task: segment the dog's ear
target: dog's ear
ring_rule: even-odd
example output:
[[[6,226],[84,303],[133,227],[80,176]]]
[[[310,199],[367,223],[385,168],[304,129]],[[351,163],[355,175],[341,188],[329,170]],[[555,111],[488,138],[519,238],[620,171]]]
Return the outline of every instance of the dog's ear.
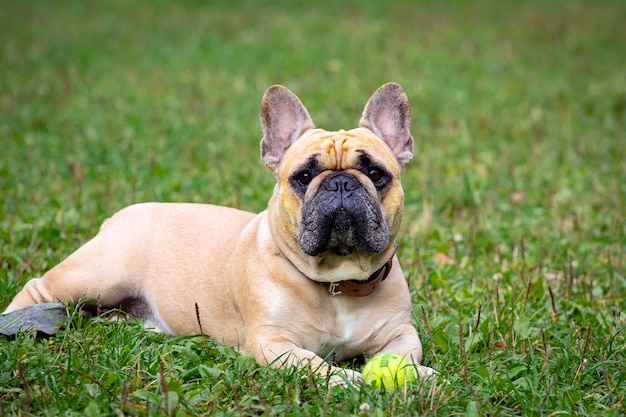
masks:
[[[413,157],[413,148],[414,142],[410,132],[410,107],[408,98],[401,86],[395,83],[387,83],[379,88],[371,97],[365,107],[360,121],[359,126],[370,130],[384,141],[391,148],[403,170]]]
[[[261,157],[266,166],[275,172],[286,150],[306,131],[315,127],[310,115],[297,96],[284,86],[274,85],[266,91],[261,102],[260,119],[263,136],[261,143]]]

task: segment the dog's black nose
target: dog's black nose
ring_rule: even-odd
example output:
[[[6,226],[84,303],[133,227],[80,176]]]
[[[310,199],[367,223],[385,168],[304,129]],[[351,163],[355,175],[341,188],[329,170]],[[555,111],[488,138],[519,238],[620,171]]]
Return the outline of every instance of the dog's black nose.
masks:
[[[353,176],[343,172],[334,173],[327,177],[322,186],[327,190],[333,192],[349,192],[353,191],[361,186],[360,184]]]

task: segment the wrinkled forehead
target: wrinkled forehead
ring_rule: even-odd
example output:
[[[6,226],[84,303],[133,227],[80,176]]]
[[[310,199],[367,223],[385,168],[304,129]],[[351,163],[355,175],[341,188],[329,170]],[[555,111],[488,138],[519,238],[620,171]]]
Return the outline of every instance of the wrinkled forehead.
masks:
[[[395,156],[387,144],[368,129],[357,128],[347,131],[341,130],[334,132],[321,129],[313,129],[307,132],[293,143],[284,156],[281,166],[293,168],[313,158],[325,169],[337,170],[337,171],[355,167],[364,156],[375,162],[386,162],[387,168],[389,163],[397,161]],[[393,174],[399,174],[399,165],[394,162],[394,170]]]

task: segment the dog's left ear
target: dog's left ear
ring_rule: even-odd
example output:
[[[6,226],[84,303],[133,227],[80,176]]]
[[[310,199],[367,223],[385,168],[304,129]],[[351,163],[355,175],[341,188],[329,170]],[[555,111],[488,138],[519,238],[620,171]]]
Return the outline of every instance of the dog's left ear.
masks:
[[[284,86],[274,85],[265,92],[261,103],[260,118],[263,137],[261,143],[261,156],[264,163],[275,173],[280,162],[286,150],[306,131],[316,128],[308,112],[297,96]]]
[[[395,83],[387,83],[379,88],[371,97],[365,107],[360,121],[359,126],[370,130],[384,141],[391,148],[403,170],[413,157],[413,148],[414,142],[410,132],[411,119],[410,108],[408,98],[401,86]]]

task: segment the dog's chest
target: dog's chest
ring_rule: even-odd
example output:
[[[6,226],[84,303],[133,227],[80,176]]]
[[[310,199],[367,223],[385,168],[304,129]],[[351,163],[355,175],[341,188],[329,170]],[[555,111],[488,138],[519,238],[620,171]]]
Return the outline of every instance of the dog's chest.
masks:
[[[326,356],[330,354],[335,354],[338,360],[354,356],[357,353],[369,350],[369,343],[375,335],[373,333],[373,329],[379,326],[368,309],[356,308],[352,305],[348,303],[344,303],[339,300],[332,300],[337,302],[335,302],[328,306],[325,323],[325,327],[318,336],[320,345],[318,349],[321,356]]]
[[[332,328],[331,333],[336,344],[345,344],[354,339],[355,332],[363,332],[363,326],[362,319],[357,312],[345,308],[341,305],[337,309],[331,324]]]

